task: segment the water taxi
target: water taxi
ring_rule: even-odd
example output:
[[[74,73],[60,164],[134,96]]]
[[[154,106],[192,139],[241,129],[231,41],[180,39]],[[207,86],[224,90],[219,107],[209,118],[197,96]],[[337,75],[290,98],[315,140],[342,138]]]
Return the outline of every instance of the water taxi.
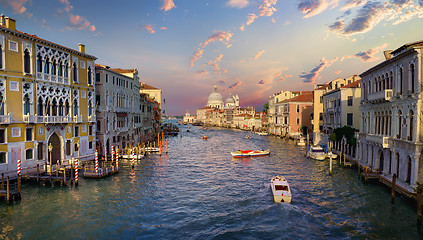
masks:
[[[311,146],[309,152],[309,157],[316,160],[322,161],[326,158],[327,154],[324,151],[322,147],[318,146]]]
[[[266,136],[269,134],[266,132],[257,132],[257,134],[262,136]]]
[[[235,152],[231,152],[231,155],[235,158],[252,157],[256,157],[269,155],[270,154],[270,150],[269,149],[267,150],[239,150]]]
[[[291,191],[288,183],[285,177],[278,176],[274,176],[271,180],[271,188],[275,202],[282,202],[291,203],[292,197]]]

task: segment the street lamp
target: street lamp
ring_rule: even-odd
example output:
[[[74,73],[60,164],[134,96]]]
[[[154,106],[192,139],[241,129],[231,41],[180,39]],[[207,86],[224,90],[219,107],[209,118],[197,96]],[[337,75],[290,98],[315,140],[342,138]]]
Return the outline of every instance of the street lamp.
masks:
[[[48,148],[50,158],[49,159],[50,171],[49,171],[51,175],[52,167],[52,153],[53,147],[51,143],[49,143]]]

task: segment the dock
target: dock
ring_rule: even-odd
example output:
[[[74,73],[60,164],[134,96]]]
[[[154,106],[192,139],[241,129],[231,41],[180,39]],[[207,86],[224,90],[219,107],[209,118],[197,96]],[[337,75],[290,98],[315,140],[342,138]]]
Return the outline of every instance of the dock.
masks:
[[[10,203],[21,199],[21,195],[20,186],[21,188],[20,178],[11,179],[10,177],[7,177],[5,181],[5,179],[3,173],[2,176],[0,186],[0,198],[4,199],[8,202]]]
[[[85,178],[103,178],[114,174],[119,172],[119,169],[111,163],[107,163],[103,162],[101,164],[102,166],[96,170],[95,167],[96,166],[92,164],[88,164],[84,166],[83,171],[83,175],[81,175]]]

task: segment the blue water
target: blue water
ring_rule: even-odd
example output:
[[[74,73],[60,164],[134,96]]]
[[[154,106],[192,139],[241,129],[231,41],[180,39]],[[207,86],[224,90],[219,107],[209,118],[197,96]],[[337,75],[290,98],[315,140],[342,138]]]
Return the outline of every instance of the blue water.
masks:
[[[46,186],[23,184],[22,201],[12,205],[0,202],[0,238],[23,239],[423,239],[423,235],[416,223],[416,209],[413,203],[399,197],[391,204],[390,191],[382,185],[363,183],[358,179],[356,170],[346,169],[334,164],[333,176],[328,174],[329,160],[321,162],[307,159],[303,156],[303,149],[276,137],[260,136],[250,133],[216,128],[207,130],[192,126],[189,133],[186,126],[181,126],[182,137],[169,138],[169,155],[151,155],[136,164],[135,169],[130,168],[129,162],[120,161],[120,173],[111,177],[99,180],[81,179],[79,187]],[[284,175],[289,182],[293,193],[293,204],[273,203],[269,181],[273,175]],[[272,150],[271,156],[233,160],[229,152],[240,149],[256,149],[260,148]],[[201,139],[202,134],[210,137],[206,141]],[[244,139],[248,133],[253,139]]]

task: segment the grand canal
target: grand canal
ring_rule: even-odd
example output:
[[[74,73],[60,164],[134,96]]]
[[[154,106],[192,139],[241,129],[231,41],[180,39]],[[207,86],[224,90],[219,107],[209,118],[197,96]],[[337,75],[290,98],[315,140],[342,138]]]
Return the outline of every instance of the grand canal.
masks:
[[[333,176],[328,174],[328,161],[319,162],[304,158],[302,150],[292,143],[275,137],[260,136],[245,132],[222,129],[204,129],[192,126],[189,133],[186,126],[181,126],[182,136],[169,138],[169,155],[151,155],[139,162],[133,171],[127,162],[120,163],[121,169],[120,174],[101,180],[81,180],[79,187],[49,187],[27,184],[23,185],[23,201],[11,205],[0,202],[0,238],[23,239],[295,239],[423,239],[423,233],[416,223],[416,210],[413,204],[400,197],[391,205],[389,190],[383,186],[363,183],[358,178],[355,170],[341,168],[335,163]],[[293,204],[273,203],[269,184],[270,178],[276,174],[285,176],[291,185],[293,196]],[[249,159],[233,159],[228,152],[246,148],[269,148],[272,152],[271,156]],[[202,134],[210,137],[207,141],[201,139]],[[253,139],[244,139],[248,133]]]

